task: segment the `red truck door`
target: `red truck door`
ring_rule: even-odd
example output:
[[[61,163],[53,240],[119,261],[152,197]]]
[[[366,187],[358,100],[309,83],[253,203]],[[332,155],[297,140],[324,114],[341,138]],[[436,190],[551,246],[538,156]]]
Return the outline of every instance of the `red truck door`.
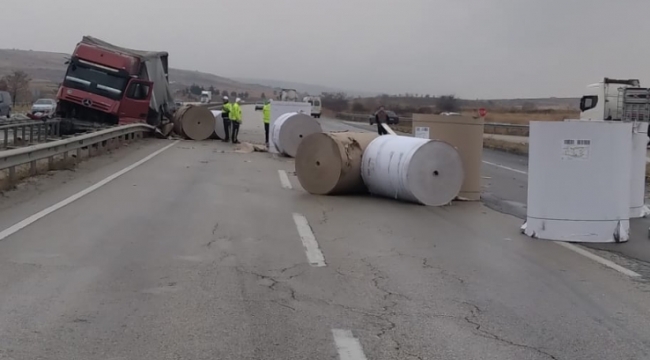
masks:
[[[126,88],[126,92],[120,104],[119,113],[119,123],[122,124],[138,122],[146,122],[148,114],[150,101],[152,95],[153,83],[149,81],[137,79],[131,79]]]

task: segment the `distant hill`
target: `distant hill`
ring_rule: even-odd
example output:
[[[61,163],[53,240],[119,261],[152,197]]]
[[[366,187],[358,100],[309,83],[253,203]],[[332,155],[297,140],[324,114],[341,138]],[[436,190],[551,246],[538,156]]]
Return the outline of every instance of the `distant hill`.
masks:
[[[49,52],[7,49],[0,49],[0,76],[6,75],[16,70],[24,71],[30,75],[33,80],[32,85],[43,90],[50,90],[58,85],[64,77],[66,67],[64,63],[70,54]],[[179,90],[194,84],[205,87],[214,86],[215,89],[249,93],[251,97],[259,97],[263,92],[267,97],[272,96],[274,88],[268,86],[247,84],[212,74],[202,72],[170,68],[169,74],[172,90]]]
[[[343,92],[350,96],[358,97],[356,96],[365,97],[381,95],[380,93],[349,90],[337,88],[333,88],[319,85],[299,83],[279,80],[263,79],[235,78],[235,80],[252,84],[259,84],[262,86],[267,86],[275,88],[280,88],[294,89],[301,93],[307,93],[313,95],[319,95],[325,92],[332,93]]]

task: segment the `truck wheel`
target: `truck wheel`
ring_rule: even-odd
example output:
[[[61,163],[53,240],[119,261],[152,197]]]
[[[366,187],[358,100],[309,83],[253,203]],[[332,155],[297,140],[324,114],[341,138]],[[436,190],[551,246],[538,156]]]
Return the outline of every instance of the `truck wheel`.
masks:
[[[163,114],[162,107],[155,115],[147,118],[147,124],[148,124],[155,127],[159,127],[163,120]]]

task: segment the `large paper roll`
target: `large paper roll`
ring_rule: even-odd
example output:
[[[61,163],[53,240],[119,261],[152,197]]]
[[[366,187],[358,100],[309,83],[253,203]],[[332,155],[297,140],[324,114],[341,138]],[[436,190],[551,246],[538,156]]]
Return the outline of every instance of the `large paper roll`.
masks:
[[[483,143],[484,125],[483,118],[474,118],[470,116],[450,116],[427,114],[413,114],[413,128],[415,137],[420,137],[424,136],[428,139],[442,140],[455,147],[460,153],[463,163],[465,176],[463,185],[459,194],[459,198],[466,200],[471,200],[476,201],[480,200],[481,190],[481,178]]]
[[[278,151],[283,154],[295,158],[298,147],[303,139],[310,134],[322,132],[322,129],[318,121],[308,115],[293,112],[295,113],[287,113],[282,115],[274,122],[271,134],[274,143]]]
[[[220,110],[211,110],[211,112],[213,116],[215,121],[213,134],[210,136],[213,138],[220,139],[224,139],[226,134],[225,133],[225,132],[222,115],[222,111]]]
[[[316,133],[305,137],[298,147],[295,161],[296,175],[302,187],[311,194],[324,195],[330,195],[361,192],[367,191],[361,176],[361,166],[363,151],[378,135],[374,133],[362,133],[343,132],[339,133]]]
[[[371,142],[364,152],[362,160],[362,177],[371,194],[432,206],[439,206],[447,204],[453,200],[459,193],[464,180],[464,172],[460,153],[447,142],[402,136],[385,135],[379,137]]]
[[[184,105],[176,112],[174,122],[176,132],[192,140],[204,140],[210,137],[214,131],[215,125],[215,120],[211,112],[205,107],[190,105]]]
[[[630,193],[631,194],[630,217],[634,218],[647,217],[650,213],[650,209],[645,205],[646,179],[647,148],[648,142],[648,123],[644,122],[635,122],[632,139],[632,165]]]

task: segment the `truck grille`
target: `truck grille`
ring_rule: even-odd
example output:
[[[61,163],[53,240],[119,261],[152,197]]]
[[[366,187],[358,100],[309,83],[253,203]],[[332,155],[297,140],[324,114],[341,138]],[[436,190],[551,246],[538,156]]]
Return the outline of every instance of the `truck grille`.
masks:
[[[100,103],[93,101],[90,107],[104,112],[108,112],[110,110],[110,106],[102,103]],[[66,95],[66,99],[76,103],[84,105],[83,104],[83,102],[84,98],[78,96],[72,95]]]

